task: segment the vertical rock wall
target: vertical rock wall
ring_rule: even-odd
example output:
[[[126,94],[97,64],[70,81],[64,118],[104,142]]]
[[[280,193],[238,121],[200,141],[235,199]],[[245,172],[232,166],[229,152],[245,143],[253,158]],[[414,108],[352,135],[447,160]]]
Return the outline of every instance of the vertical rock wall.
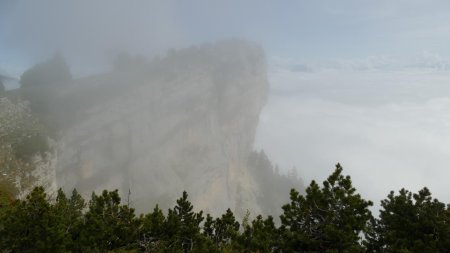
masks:
[[[140,211],[149,211],[157,202],[164,207],[172,206],[183,190],[187,190],[195,207],[218,215],[230,206],[241,216],[248,209],[257,212],[261,211],[256,201],[258,186],[247,169],[247,160],[252,149],[259,116],[266,99],[268,88],[263,50],[256,45],[241,41],[228,41],[169,53],[166,58],[136,68],[121,70],[108,74],[77,81],[72,88],[60,96],[61,107],[72,109],[70,114],[66,109],[61,116],[75,119],[62,132],[58,145],[57,183],[68,191],[75,186],[88,197],[91,191],[119,188],[124,196],[130,190],[132,203]]]

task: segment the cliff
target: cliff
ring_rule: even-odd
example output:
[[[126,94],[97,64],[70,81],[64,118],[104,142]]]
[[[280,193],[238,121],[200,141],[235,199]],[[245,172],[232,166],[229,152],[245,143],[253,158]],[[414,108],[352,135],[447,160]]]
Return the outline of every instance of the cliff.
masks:
[[[16,197],[21,198],[25,196],[36,186],[43,186],[50,195],[56,192],[56,179],[55,170],[56,160],[55,143],[46,134],[45,128],[31,112],[29,105],[26,101],[11,99],[6,96],[0,97],[0,196],[5,195],[11,198]]]
[[[269,87],[266,75],[266,66],[264,52],[259,46],[243,41],[233,40],[179,50],[170,50],[164,58],[146,62],[139,58],[128,57],[120,58],[113,72],[72,81],[59,92],[52,93],[52,109],[49,113],[60,128],[57,147],[58,153],[56,176],[58,185],[68,191],[77,187],[87,198],[92,191],[119,188],[123,196],[130,195],[131,204],[141,211],[149,211],[157,202],[163,209],[172,205],[185,189],[196,208],[218,215],[229,207],[241,217],[249,210],[254,213],[261,213],[272,199],[265,199],[261,192],[270,192],[277,199],[288,199],[288,186],[298,181],[285,179],[282,186],[270,184],[278,180],[259,180],[258,169],[252,168],[249,159],[253,151],[253,144],[259,115],[265,103]],[[267,175],[274,175],[271,166],[266,167]]]

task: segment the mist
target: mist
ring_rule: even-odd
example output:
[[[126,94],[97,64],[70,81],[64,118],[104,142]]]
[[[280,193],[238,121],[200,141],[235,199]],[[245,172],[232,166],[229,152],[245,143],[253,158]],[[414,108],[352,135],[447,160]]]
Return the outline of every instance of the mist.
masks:
[[[439,199],[449,200],[446,182],[442,180],[448,173],[447,167],[450,157],[448,151],[449,120],[447,116],[449,108],[449,95],[448,86],[450,76],[446,68],[423,66],[414,68],[397,65],[389,68],[377,66],[367,68],[355,63],[358,67],[311,68],[307,71],[293,71],[289,66],[277,66],[271,74],[270,81],[272,88],[268,103],[262,113],[258,130],[256,146],[265,148],[271,159],[278,162],[281,168],[296,167],[306,182],[315,179],[325,179],[332,171],[331,163],[340,161],[358,189],[374,200],[380,200],[384,198],[388,189],[399,189],[403,187],[416,191],[428,185]]]
[[[323,1],[319,2],[301,1],[129,1],[42,1],[1,1],[0,6],[0,75],[8,78],[3,81],[7,90],[14,94],[24,73],[37,64],[50,61],[55,54],[63,57],[71,78],[59,79],[65,88],[48,87],[48,104],[40,104],[37,114],[52,130],[51,138],[55,143],[54,162],[56,185],[64,188],[81,187],[85,195],[105,187],[134,190],[136,206],[150,190],[154,192],[151,203],[139,203],[145,211],[157,201],[170,202],[187,186],[200,207],[205,209],[213,203],[218,206],[217,214],[227,206],[238,207],[245,202],[257,212],[275,208],[254,200],[263,198],[261,192],[280,191],[288,198],[287,187],[296,186],[301,190],[311,179],[324,180],[339,161],[363,196],[378,202],[390,191],[404,187],[414,190],[427,186],[441,201],[450,202],[450,196],[442,179],[449,176],[449,120],[450,96],[449,3],[445,1]],[[250,169],[247,158],[252,157],[251,166],[267,160],[264,179],[258,178],[259,171]],[[208,199],[201,194],[206,190],[194,187],[198,178],[210,185]],[[277,183],[266,189],[262,187],[272,172]],[[300,179],[286,183],[293,167]],[[191,178],[182,166],[189,168],[200,167]],[[155,185],[147,187],[147,178],[153,178]]]

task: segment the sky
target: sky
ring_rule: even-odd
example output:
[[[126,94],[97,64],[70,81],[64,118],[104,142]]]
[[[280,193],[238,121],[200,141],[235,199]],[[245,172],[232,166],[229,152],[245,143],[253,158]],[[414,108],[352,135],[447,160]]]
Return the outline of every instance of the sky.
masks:
[[[176,48],[233,37],[244,38],[260,43],[266,51],[271,91],[259,125],[255,147],[266,151],[272,161],[285,170],[296,167],[306,183],[313,178],[321,181],[332,172],[335,163],[340,162],[363,195],[377,202],[390,191],[405,187],[415,191],[427,185],[435,196],[448,203],[450,198],[445,179],[450,177],[450,1],[428,0],[334,0],[226,1],[208,0],[178,1],[100,0],[96,1],[20,0],[0,0],[0,72],[17,78],[26,69],[56,51],[64,53],[75,76],[88,75],[108,68],[112,55],[123,50],[133,53],[141,53],[151,57],[171,48]]]

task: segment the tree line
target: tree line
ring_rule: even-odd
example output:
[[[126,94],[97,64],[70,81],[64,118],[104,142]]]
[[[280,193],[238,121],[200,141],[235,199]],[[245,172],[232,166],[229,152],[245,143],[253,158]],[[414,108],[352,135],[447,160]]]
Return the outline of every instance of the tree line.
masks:
[[[152,211],[146,214],[137,215],[134,209],[127,204],[122,203],[118,191],[104,191],[98,195],[93,193],[89,201],[85,201],[75,189],[69,197],[60,189],[55,200],[50,201],[42,187],[37,187],[23,200],[7,200],[0,204],[0,252],[214,252],[410,252],[450,252],[450,206],[435,199],[426,187],[416,193],[403,189],[396,193],[392,191],[381,203],[379,218],[374,218],[369,208],[374,204],[360,196],[352,185],[351,178],[342,174],[342,168],[338,163],[334,172],[320,185],[313,180],[302,194],[292,188],[289,203],[283,205],[279,221],[270,216],[265,217],[259,215],[252,219],[247,214],[240,223],[229,208],[222,216],[214,218],[210,215],[195,211],[185,191],[177,201],[174,207],[164,212],[156,205]]]

